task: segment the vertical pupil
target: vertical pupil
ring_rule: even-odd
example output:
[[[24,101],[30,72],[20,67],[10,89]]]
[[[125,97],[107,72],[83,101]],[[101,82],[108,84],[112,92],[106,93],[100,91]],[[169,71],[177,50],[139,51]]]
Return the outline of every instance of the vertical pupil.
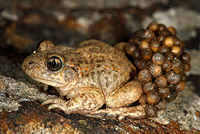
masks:
[[[56,61],[54,59],[51,63],[51,65],[54,69],[56,66]]]

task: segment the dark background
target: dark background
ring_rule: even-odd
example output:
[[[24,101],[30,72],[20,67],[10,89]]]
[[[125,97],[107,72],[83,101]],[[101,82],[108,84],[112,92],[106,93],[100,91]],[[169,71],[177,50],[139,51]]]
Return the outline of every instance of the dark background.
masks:
[[[183,40],[186,44],[185,51],[191,53],[192,59],[192,68],[189,74],[188,81],[192,83],[195,87],[194,92],[200,96],[200,67],[200,53],[199,49],[200,43],[200,0],[112,0],[0,0],[0,55],[3,62],[1,63],[6,63],[7,58],[19,63],[17,69],[13,68],[13,63],[9,60],[8,64],[13,72],[20,69],[19,73],[22,73],[20,67],[24,58],[29,55],[36,49],[37,43],[43,40],[50,40],[56,44],[62,44],[72,46],[91,38],[97,39],[113,45],[119,42],[126,42],[132,37],[134,32],[147,26],[152,21],[156,21],[167,26],[172,26],[176,28],[179,38]],[[128,125],[130,124],[141,131],[138,132],[173,133],[186,133],[186,130],[181,130],[177,122],[171,122],[167,125],[163,125],[149,119],[137,120],[126,119],[122,121],[109,119],[104,120],[86,117],[81,115],[66,115],[61,112],[49,112],[37,102],[32,101],[30,102],[22,102],[19,110],[15,112],[0,112],[0,132],[5,132],[9,130],[16,133],[19,132],[23,133],[42,131],[45,127],[53,131],[54,126],[56,131],[71,130],[81,130],[81,132],[89,133],[93,132],[106,133],[123,132],[120,130],[125,130],[125,132],[137,132]],[[11,73],[5,70],[0,74],[7,77]],[[196,111],[196,116],[200,117],[200,111]],[[189,111],[182,111],[186,114],[180,116],[185,117]],[[187,133],[192,133],[192,131],[187,131]],[[9,96],[5,96],[9,99]],[[87,125],[84,124],[86,121]],[[0,87],[1,89],[1,80]]]

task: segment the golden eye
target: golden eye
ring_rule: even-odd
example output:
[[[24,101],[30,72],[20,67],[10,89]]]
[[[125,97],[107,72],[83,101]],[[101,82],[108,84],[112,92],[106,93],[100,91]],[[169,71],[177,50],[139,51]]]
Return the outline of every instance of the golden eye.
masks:
[[[57,71],[62,68],[62,63],[61,59],[55,56],[50,57],[47,61],[47,68],[51,71]]]

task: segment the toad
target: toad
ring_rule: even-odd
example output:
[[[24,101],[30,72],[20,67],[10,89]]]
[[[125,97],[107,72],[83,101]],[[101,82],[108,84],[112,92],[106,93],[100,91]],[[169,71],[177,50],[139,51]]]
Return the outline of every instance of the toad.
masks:
[[[22,68],[25,73],[33,79],[42,83],[55,87],[61,97],[56,99],[50,99],[43,102],[42,105],[49,105],[47,109],[58,109],[63,111],[67,114],[73,113],[86,114],[102,114],[128,116],[135,118],[137,118],[145,116],[144,107],[142,104],[130,107],[129,105],[139,100],[143,93],[141,84],[137,81],[132,79],[134,72],[135,74],[136,69],[132,63],[127,58],[123,52],[112,46],[100,41],[94,40],[89,40],[81,43],[75,47],[62,46],[60,45],[56,46],[50,41],[44,41],[39,44],[36,51],[25,59],[22,65]],[[104,104],[106,105],[106,109],[100,109]],[[69,98],[67,101],[64,97]]]

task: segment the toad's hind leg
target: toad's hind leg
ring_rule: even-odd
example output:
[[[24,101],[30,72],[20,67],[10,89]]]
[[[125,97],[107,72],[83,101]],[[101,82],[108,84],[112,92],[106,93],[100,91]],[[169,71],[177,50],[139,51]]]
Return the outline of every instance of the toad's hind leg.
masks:
[[[109,116],[117,116],[124,117],[126,116],[134,118],[142,118],[146,116],[144,108],[146,106],[141,104],[133,107],[125,107],[128,105],[136,101],[141,97],[143,93],[141,84],[137,81],[133,80],[129,82],[122,87],[109,94],[106,98],[106,105],[112,108],[105,109],[101,109],[97,111],[90,113],[92,117],[93,116],[97,116],[97,117],[105,114]]]
[[[91,113],[86,116],[95,117],[110,116],[117,117],[118,115],[119,119],[124,117],[128,117],[135,118],[135,119],[142,118],[146,117],[146,114],[144,109],[145,107],[145,105],[141,104],[140,105],[132,107],[127,107],[115,108],[101,109],[97,111]]]
[[[122,87],[112,92],[106,96],[106,105],[112,108],[123,107],[121,106],[126,106],[138,100],[139,100],[139,99],[142,95],[143,94],[142,87],[140,83],[140,82],[133,80],[129,82]]]

